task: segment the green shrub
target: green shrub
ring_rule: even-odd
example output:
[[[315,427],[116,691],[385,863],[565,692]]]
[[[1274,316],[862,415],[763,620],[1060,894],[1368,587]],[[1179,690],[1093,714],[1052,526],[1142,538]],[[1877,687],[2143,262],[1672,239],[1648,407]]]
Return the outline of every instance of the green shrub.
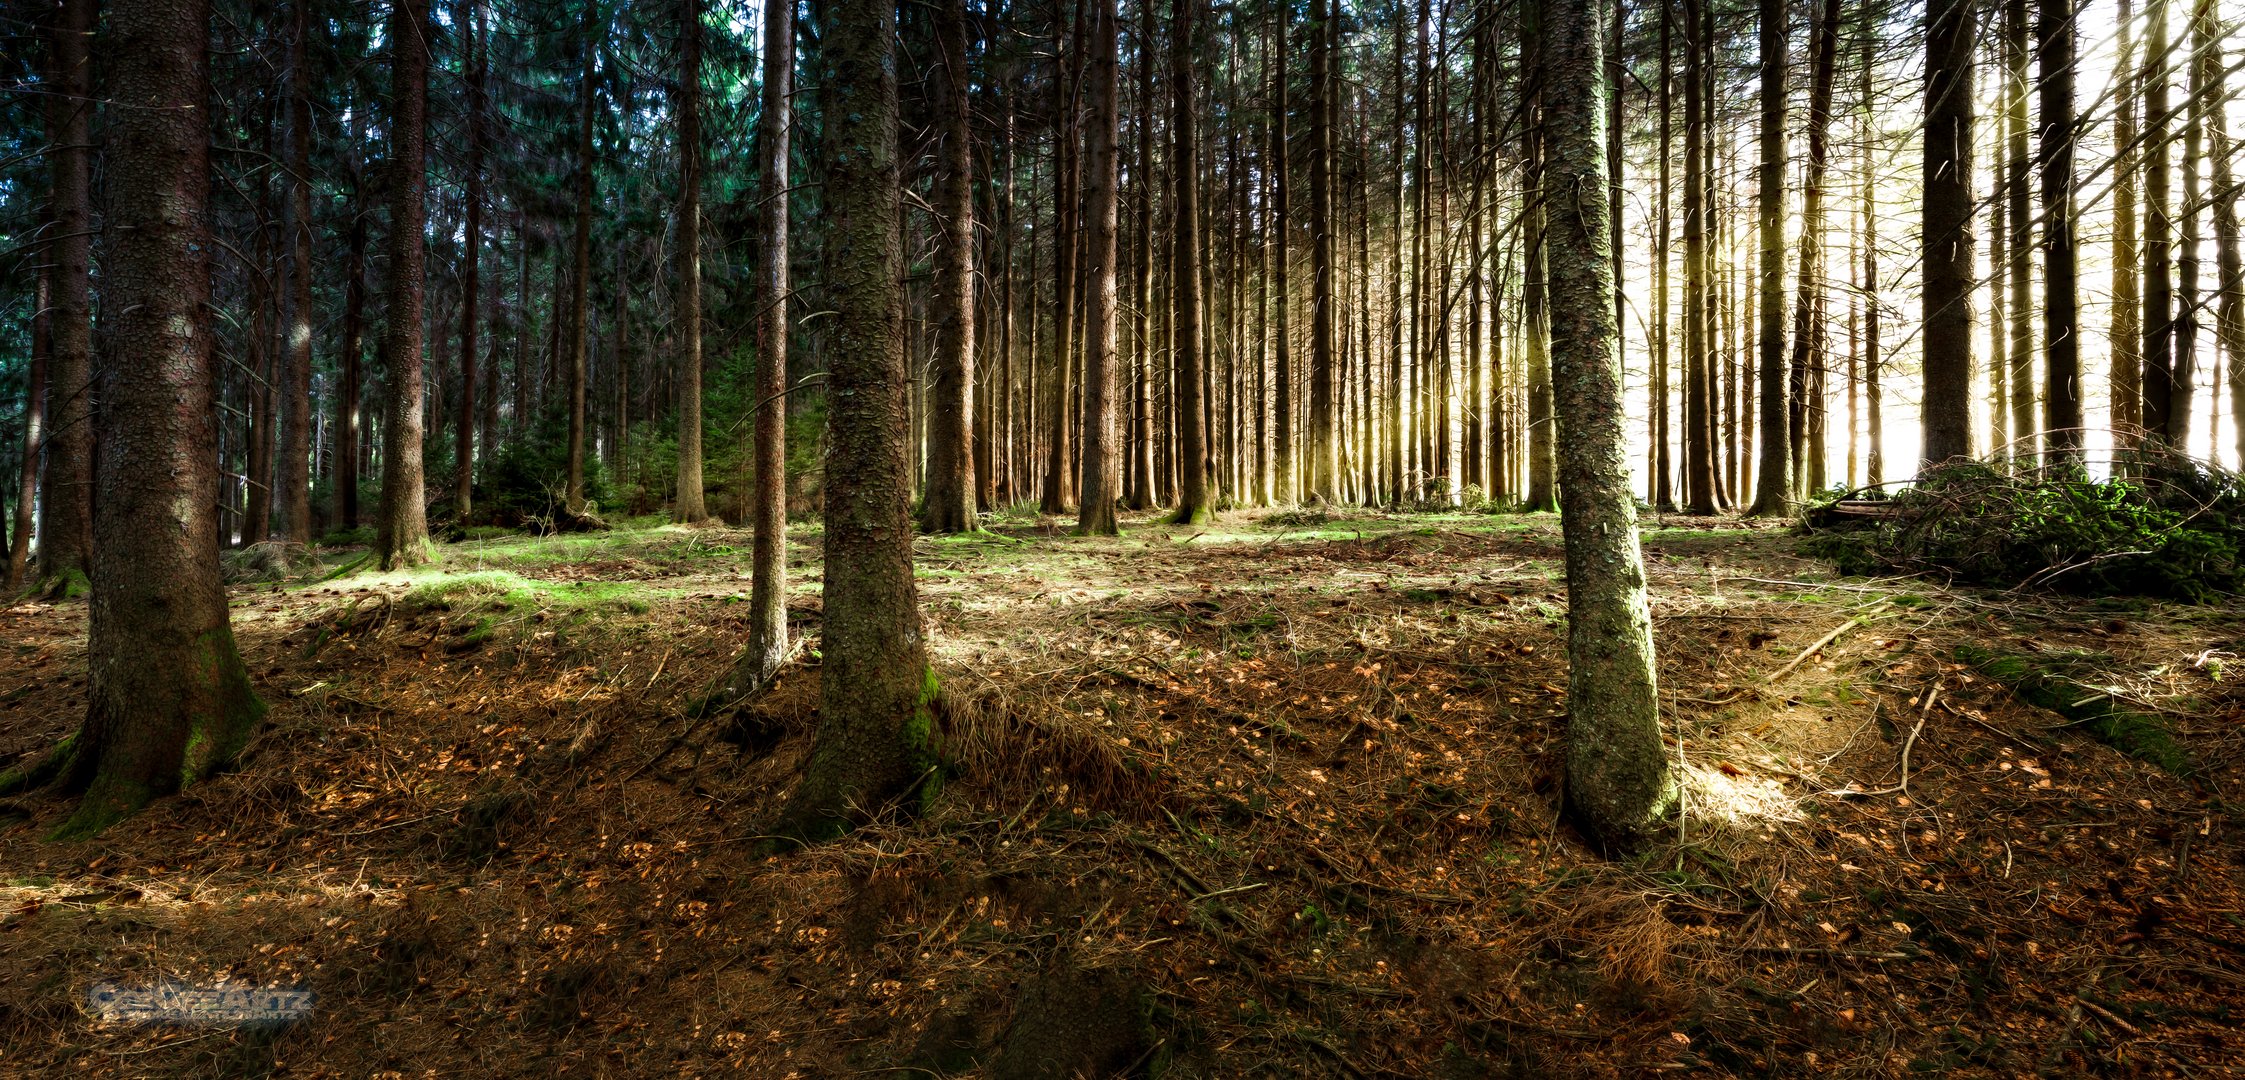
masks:
[[[1940,572],[1960,581],[1997,586],[2031,585],[2090,596],[2143,595],[2202,601],[2235,591],[2245,575],[2245,480],[2214,465],[2169,453],[2135,455],[2114,477],[2096,478],[2071,465],[2013,471],[2000,464],[1968,462],[1938,468],[1900,492],[1867,500],[1827,498],[1811,505],[1804,519],[1804,553],[1831,561],[1845,574]]]
[[[561,507],[566,484],[568,416],[565,407],[555,406],[540,413],[533,426],[519,437],[506,442],[490,459],[478,499],[494,521],[505,525],[536,518],[552,518]],[[608,475],[588,436],[584,450],[584,495],[589,509],[615,505],[615,495]]]

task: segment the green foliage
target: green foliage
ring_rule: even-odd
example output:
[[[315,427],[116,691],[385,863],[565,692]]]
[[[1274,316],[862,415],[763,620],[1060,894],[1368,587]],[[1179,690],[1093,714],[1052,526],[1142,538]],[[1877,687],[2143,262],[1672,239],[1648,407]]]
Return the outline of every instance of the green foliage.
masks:
[[[491,460],[479,498],[496,521],[516,521],[551,517],[562,507],[567,475],[568,417],[564,406],[544,410],[530,429],[501,447]],[[607,471],[587,439],[583,464],[585,495],[588,509],[615,504],[616,496]]]
[[[1999,586],[2035,585],[2090,596],[2145,595],[2201,602],[2236,591],[2245,575],[2245,480],[2214,465],[2171,454],[2146,454],[2126,462],[2117,475],[2100,480],[2070,466],[2013,471],[2000,464],[1973,462],[1943,467],[1891,496],[1846,501],[1832,496],[1811,505],[1805,517],[1804,553],[1831,560],[1842,572],[1854,574],[1941,572],[1963,582]]]

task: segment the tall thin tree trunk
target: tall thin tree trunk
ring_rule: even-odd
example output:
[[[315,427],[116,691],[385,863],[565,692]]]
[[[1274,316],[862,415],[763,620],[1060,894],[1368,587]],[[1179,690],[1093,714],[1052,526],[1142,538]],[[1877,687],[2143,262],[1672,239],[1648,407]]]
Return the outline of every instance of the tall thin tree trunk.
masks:
[[[2245,237],[2241,237],[2238,184],[2232,159],[2235,148],[2227,128],[2227,104],[2217,104],[2207,113],[2214,188],[2213,209],[2217,247],[2217,299],[2215,305],[2217,335],[2228,372],[2234,437],[2241,457],[2245,457],[2245,249]],[[2217,5],[2210,0],[2199,0],[2195,25],[2198,47],[2197,62],[2205,73],[2201,81],[2212,85],[2223,65],[2221,50],[2222,31]],[[2053,61],[2045,57],[2045,72]],[[2046,89],[2046,114],[2050,113]],[[2043,0],[2048,5],[2059,0]],[[2070,82],[2067,99],[2070,108]]]
[[[2075,65],[2078,5],[2075,0],[2038,0],[2036,31],[2040,82],[2039,138],[2040,193],[2044,226],[2044,332],[2045,378],[2043,425],[2051,450],[2062,457],[2052,464],[2079,463],[2084,417],[2079,350],[2078,272],[2074,226]],[[2217,162],[2225,160],[2218,145]]]
[[[2011,435],[2009,453],[2027,464],[2039,462],[2038,416],[2034,358],[2032,275],[2034,219],[2030,183],[2031,163],[2028,121],[2028,0],[2004,0],[2005,100],[2005,130],[2007,157],[2004,198],[2008,208],[2009,235],[2005,238],[2006,269],[2009,292],[2009,372],[1998,372],[1996,378],[2010,378]]]
[[[1671,419],[1673,390],[1671,376],[1672,233],[1673,59],[1674,0],[1659,0],[1658,150],[1658,182],[1656,224],[1652,361],[1651,440],[1652,506],[1663,513],[1675,509]]]
[[[576,215],[567,334],[569,365],[566,375],[568,419],[566,475],[563,510],[571,516],[585,514],[585,459],[586,455],[590,337],[589,324],[590,253],[595,180],[594,125],[596,64],[601,41],[600,4],[588,6],[580,47],[583,51],[580,84],[576,173]]]
[[[1883,385],[1880,354],[1882,302],[1880,297],[1876,195],[1874,89],[1879,24],[1875,6],[1867,0],[1859,5],[1858,58],[1858,111],[1861,148],[1859,180],[1862,248],[1861,289],[1865,310],[1863,370],[1865,405],[1865,483],[1874,487],[1884,482]]]
[[[426,178],[426,103],[431,26],[426,0],[394,0],[388,37],[392,55],[389,292],[383,345],[386,398],[382,483],[375,552],[383,569],[410,567],[434,558],[427,527],[422,446],[423,279]]]
[[[1197,10],[1200,0],[1172,0],[1171,80],[1173,152],[1171,158],[1175,195],[1173,209],[1173,278],[1171,286],[1176,409],[1178,430],[1178,505],[1173,519],[1182,525],[1209,522],[1213,510],[1207,465],[1208,430],[1204,402],[1205,359],[1202,338],[1201,220],[1198,171],[1199,147],[1196,70]]]
[[[1710,136],[1704,116],[1707,47],[1702,10],[1710,0],[1682,0],[1686,33],[1683,227],[1685,350],[1685,498],[1689,512],[1707,516],[1717,511],[1711,358],[1711,257],[1709,252],[1706,159]]]
[[[1646,840],[1676,796],[1660,728],[1651,621],[1629,483],[1623,382],[1607,216],[1603,103],[1602,30],[1597,14],[1609,0],[1548,0],[1545,26],[1545,128],[1550,134],[1546,176],[1554,381],[1558,415],[1567,432],[1559,447],[1569,622],[1567,802],[1571,814],[1597,843],[1619,850]]]
[[[1336,429],[1334,251],[1331,102],[1332,98],[1331,55],[1332,19],[1331,0],[1312,0],[1310,44],[1312,135],[1310,168],[1312,253],[1309,431],[1305,466],[1310,494],[1328,503],[1338,500],[1339,487],[1338,433]]]
[[[2138,444],[2144,429],[2142,248],[2140,244],[2138,114],[2142,75],[2133,40],[2132,0],[2119,0],[2117,21],[2119,54],[2114,76],[2119,80],[2115,143],[2112,275],[2113,287],[2109,329],[2109,396],[2116,451],[2125,451]]]
[[[927,470],[919,522],[922,532],[951,534],[976,528],[972,434],[974,362],[973,255],[972,143],[969,119],[965,0],[938,0],[934,19],[937,50],[935,104],[940,143],[933,197],[938,235],[933,296],[934,357],[927,399]]]
[[[701,81],[703,22],[701,0],[681,0],[679,15],[682,35],[677,114],[680,163],[680,190],[677,210],[680,284],[677,315],[681,349],[679,360],[677,462],[674,520],[690,525],[708,518],[704,484],[702,276],[701,265],[701,182],[703,163],[701,128]]]
[[[1923,282],[1925,381],[1922,411],[1924,463],[1936,465],[1971,454],[1972,291],[1974,283],[1973,194],[1971,185],[1975,19],[1972,0],[1934,0],[1929,19],[1923,179]]]
[[[1800,314],[1795,331],[1800,340],[1788,379],[1784,331],[1784,262],[1788,16],[1786,0],[1760,0],[1759,18],[1761,123],[1757,197],[1759,265],[1759,411],[1761,446],[1756,497],[1749,513],[1772,516],[1787,514],[1794,491],[1793,479],[1805,430],[1801,411],[1805,406],[1805,372],[1812,335],[1822,328],[1812,324],[1811,308],[1820,302],[1812,261],[1821,257],[1818,214],[1822,140],[1817,126],[1827,113],[1831,86],[1822,25],[1816,29],[1817,65],[1809,122],[1811,145],[1801,230]],[[1824,0],[1824,8],[1836,10],[1839,0]]]
[[[288,48],[289,86],[287,139],[288,185],[284,223],[290,251],[282,320],[283,336],[279,388],[281,417],[276,484],[281,537],[301,545],[314,539],[311,506],[312,423],[311,404],[313,240],[311,150],[312,135],[308,0],[295,0],[291,5]]]
[[[1117,535],[1116,506],[1121,494],[1115,406],[1119,360],[1117,267],[1118,239],[1118,113],[1117,0],[1088,0],[1094,7],[1089,41],[1087,163],[1085,185],[1087,312],[1083,393],[1083,432],[1078,533],[1084,535]]]
[[[38,469],[43,437],[42,422],[50,341],[49,335],[52,268],[43,264],[36,273],[31,333],[31,352],[27,366],[19,472],[5,580],[0,580],[0,593],[15,596],[25,585],[30,568],[29,549],[34,523]]]
[[[2202,233],[2205,207],[2202,195],[2203,137],[2208,102],[2219,90],[2210,84],[2214,73],[2197,63],[2188,64],[2187,101],[2180,166],[2182,186],[2180,241],[2176,251],[2178,276],[2174,323],[2172,402],[2170,410],[2172,446],[2190,453],[2197,420],[2195,406],[2198,358]]]
[[[1274,501],[1284,506],[1298,499],[1295,471],[1294,390],[1290,319],[1289,252],[1288,248],[1290,217],[1289,128],[1287,25],[1292,15],[1292,3],[1273,4],[1273,18],[1271,167],[1274,187],[1268,240],[1270,269],[1274,298],[1274,432],[1275,480]]]
[[[765,0],[763,12],[763,72],[757,140],[760,151],[761,239],[757,272],[759,305],[752,436],[748,452],[754,471],[744,516],[753,532],[748,642],[735,667],[735,691],[745,693],[768,682],[778,671],[789,649],[786,610],[786,406],[789,317],[789,206],[792,78],[794,65],[794,0]]]
[[[62,0],[54,6],[55,19],[50,38],[53,90],[47,97],[51,218],[54,239],[46,248],[53,267],[50,307],[46,466],[41,486],[38,571],[40,579],[59,581],[60,593],[84,588],[82,578],[91,568],[95,393],[91,334],[90,269],[93,224],[91,180],[93,91],[90,46],[95,27],[96,0]]]
[[[1076,36],[1072,42],[1058,29],[1054,73],[1055,199],[1053,357],[1046,397],[1047,458],[1039,512],[1056,515],[1066,513],[1075,502],[1071,430],[1078,272],[1076,212],[1079,192],[1076,162],[1077,71],[1081,64],[1082,0],[1072,0],[1076,11]]]
[[[2174,346],[2173,224],[2171,203],[2168,0],[2150,0],[2146,50],[2140,77],[2147,81],[2142,90],[2147,129],[2143,147],[2144,245],[2142,260],[2145,275],[2142,318],[2143,426],[2149,439],[2180,448],[2187,419],[2174,416],[2174,404],[2179,398]]]

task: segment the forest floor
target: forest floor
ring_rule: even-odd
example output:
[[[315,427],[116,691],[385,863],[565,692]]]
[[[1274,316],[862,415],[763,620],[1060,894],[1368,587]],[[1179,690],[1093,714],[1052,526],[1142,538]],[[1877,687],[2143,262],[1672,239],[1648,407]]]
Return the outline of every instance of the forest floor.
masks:
[[[1565,613],[1557,521],[1547,517],[1239,511],[1204,529],[1129,520],[1122,539],[1086,539],[1018,515],[979,535],[918,541],[920,593],[946,701],[940,735],[957,768],[923,817],[889,816],[835,844],[771,856],[757,842],[808,751],[819,671],[810,653],[743,717],[686,718],[745,638],[748,534],[636,525],[596,534],[457,542],[427,571],[234,586],[234,626],[272,720],[239,770],[163,801],[91,843],[39,842],[69,807],[49,794],[0,806],[0,1076],[1063,1076],[1067,1067],[1173,1076],[2030,1075],[2245,1076],[2245,837],[2225,795],[2245,781],[2245,695],[2223,669],[2245,659],[2245,606],[2099,601],[1836,576],[1780,528],[1672,516],[1645,529],[1667,723],[1688,789],[1681,829],[1646,854],[1609,861],[1559,820]],[[83,710],[85,608],[22,602],[0,613],[0,768],[72,730]],[[2167,766],[2128,756],[1960,663],[1963,645],[2094,665],[2096,690],[2151,717]],[[91,987],[165,983],[309,986],[319,997],[309,1020],[267,1028],[130,1027],[88,1014]],[[819,617],[816,527],[796,529],[792,616],[814,636]]]

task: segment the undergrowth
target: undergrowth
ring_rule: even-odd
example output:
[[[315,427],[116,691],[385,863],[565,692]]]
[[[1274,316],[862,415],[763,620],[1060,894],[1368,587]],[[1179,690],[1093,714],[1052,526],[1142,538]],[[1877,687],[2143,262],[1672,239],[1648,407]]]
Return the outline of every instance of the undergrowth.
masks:
[[[2167,452],[2137,452],[2109,477],[2095,477],[2070,462],[2025,469],[1998,462],[1963,462],[1933,469],[1903,491],[1827,499],[1811,505],[1804,518],[1804,553],[1829,560],[1845,574],[1942,573],[1964,582],[2004,587],[2028,585],[2088,596],[2143,595],[2204,602],[2236,591],[2245,572],[2245,479],[2214,464]]]

